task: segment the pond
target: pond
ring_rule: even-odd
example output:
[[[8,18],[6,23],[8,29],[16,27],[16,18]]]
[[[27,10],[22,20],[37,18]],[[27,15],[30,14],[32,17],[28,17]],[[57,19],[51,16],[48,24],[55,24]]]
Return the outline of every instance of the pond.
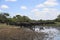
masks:
[[[48,26],[42,28],[44,29],[41,29],[39,28],[43,26],[36,26],[35,31],[38,32],[43,32],[49,34],[45,36],[44,40],[60,40],[60,29],[59,31],[60,27],[51,27],[53,26],[48,27]]]

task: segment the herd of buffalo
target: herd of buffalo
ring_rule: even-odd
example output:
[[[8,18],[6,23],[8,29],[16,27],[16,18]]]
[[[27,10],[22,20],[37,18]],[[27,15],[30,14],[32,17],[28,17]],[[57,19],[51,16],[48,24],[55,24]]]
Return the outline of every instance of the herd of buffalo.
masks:
[[[23,27],[30,28],[30,29],[34,28],[34,26],[38,25],[42,25],[51,24],[55,24],[55,22],[30,22],[32,23],[26,22],[10,22],[6,24],[9,25],[13,25]]]

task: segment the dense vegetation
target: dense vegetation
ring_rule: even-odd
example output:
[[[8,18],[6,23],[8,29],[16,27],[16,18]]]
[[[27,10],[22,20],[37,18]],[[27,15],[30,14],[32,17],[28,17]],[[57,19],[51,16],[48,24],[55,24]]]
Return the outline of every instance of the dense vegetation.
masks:
[[[56,19],[52,20],[33,20],[26,16],[17,15],[12,17],[9,17],[9,13],[0,13],[0,23],[6,23],[7,24],[12,23],[10,24],[15,23],[27,22],[31,23],[32,22],[53,22],[57,23],[60,22],[60,15],[58,15]]]
[[[13,22],[32,22],[36,20],[32,20],[26,16],[17,15],[12,17],[13,18],[10,18],[8,13],[0,13],[0,23],[4,23]]]

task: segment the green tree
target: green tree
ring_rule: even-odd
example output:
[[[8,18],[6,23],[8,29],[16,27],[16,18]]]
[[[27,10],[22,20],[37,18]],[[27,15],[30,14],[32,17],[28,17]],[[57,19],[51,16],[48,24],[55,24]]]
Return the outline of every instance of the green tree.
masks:
[[[16,20],[17,22],[21,22],[22,20],[22,16],[20,15],[16,15]]]
[[[6,23],[8,21],[7,17],[10,15],[7,13],[0,13],[0,22],[2,22]]]
[[[26,16],[23,16],[22,18],[23,22],[29,22],[30,20],[30,18]]]
[[[56,19],[55,20],[55,21],[60,22],[60,15],[58,15]]]

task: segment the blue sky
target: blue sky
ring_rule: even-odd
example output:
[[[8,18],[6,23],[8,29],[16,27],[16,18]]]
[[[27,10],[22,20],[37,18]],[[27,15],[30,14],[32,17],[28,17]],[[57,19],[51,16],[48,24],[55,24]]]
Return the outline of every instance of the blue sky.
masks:
[[[6,12],[10,14],[11,17],[12,15],[12,17],[16,15],[18,15],[18,14],[23,16],[23,15],[27,16],[32,19],[39,20],[39,19],[48,20],[50,19],[51,20],[56,18],[60,13],[60,0],[0,0],[0,12]]]

